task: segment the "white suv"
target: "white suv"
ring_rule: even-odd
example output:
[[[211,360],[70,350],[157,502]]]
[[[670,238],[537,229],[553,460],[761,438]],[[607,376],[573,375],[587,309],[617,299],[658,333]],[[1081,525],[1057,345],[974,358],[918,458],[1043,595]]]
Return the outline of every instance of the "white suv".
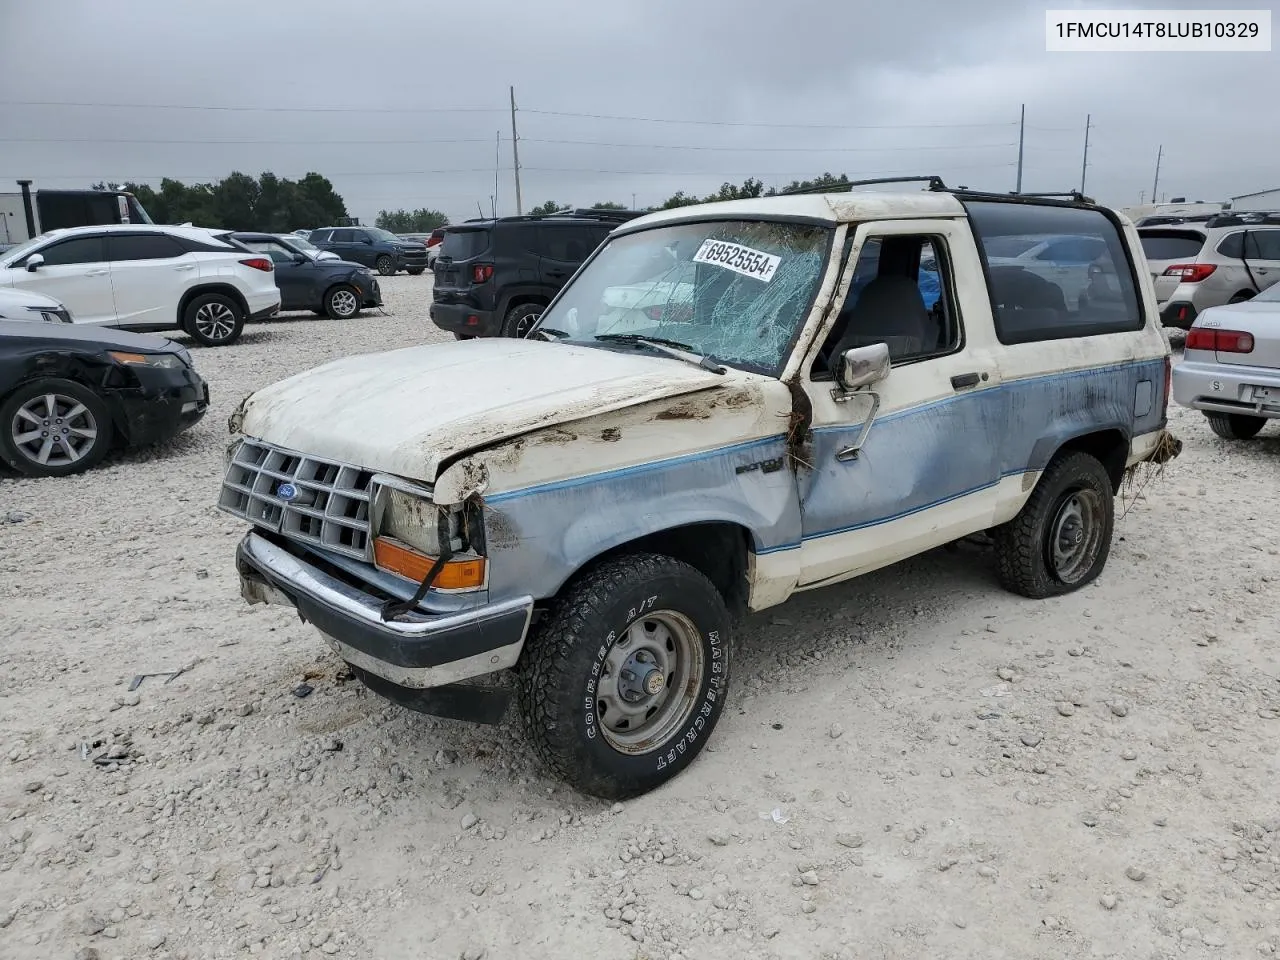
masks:
[[[204,346],[228,345],[238,339],[247,320],[263,319],[279,313],[280,299],[272,259],[258,255],[231,240],[226,232],[189,227],[123,225],[85,227],[51,231],[0,255],[0,286],[46,294],[63,303],[77,323],[94,324],[138,331],[183,330]]]

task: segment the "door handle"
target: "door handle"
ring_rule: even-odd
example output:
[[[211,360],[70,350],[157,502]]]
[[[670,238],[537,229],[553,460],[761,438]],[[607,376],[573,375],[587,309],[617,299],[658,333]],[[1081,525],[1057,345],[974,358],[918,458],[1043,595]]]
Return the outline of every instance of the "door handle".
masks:
[[[951,377],[950,382],[954,389],[958,390],[968,388],[977,385],[980,381],[981,377],[979,373],[974,372],[956,375]]]
[[[186,264],[184,265],[180,265],[173,268],[177,271],[182,272],[189,271],[195,269],[195,264]]]
[[[97,270],[87,271],[83,276],[90,277],[95,277],[109,274],[109,270],[105,269]]]

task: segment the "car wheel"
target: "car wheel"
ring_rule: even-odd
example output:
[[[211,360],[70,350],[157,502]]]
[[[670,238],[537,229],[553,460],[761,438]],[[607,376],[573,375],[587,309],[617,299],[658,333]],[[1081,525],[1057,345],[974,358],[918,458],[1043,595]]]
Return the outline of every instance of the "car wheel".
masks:
[[[5,461],[21,473],[36,477],[64,476],[88,469],[101,461],[110,449],[113,427],[105,403],[89,389],[73,381],[51,378],[26,383],[9,395],[0,406],[0,451]]]
[[[396,272],[396,267],[394,259],[387,255],[381,255],[376,259],[375,264],[378,273],[383,276],[393,276]]]
[[[1267,418],[1241,414],[1230,414],[1215,412],[1205,412],[1206,417],[1213,432],[1222,439],[1229,440],[1249,440],[1256,436],[1265,425]]]
[[[1236,293],[1229,298],[1228,303],[1233,304],[1249,301],[1255,297],[1255,292],[1247,290],[1243,290]]]
[[[243,332],[244,318],[242,310],[234,300],[223,294],[212,293],[197,296],[188,304],[184,313],[184,329],[199,343],[205,346],[225,346],[235,342]]]
[[[348,286],[336,286],[328,291],[325,296],[325,311],[329,317],[340,320],[352,318],[360,312],[361,306],[359,295],[354,289]]]
[[[1068,593],[1088,584],[1102,572],[1109,554],[1114,523],[1114,491],[1105,468],[1094,456],[1081,452],[1069,452],[1054,459],[1045,470],[1027,502],[1014,519],[992,531],[999,579],[1011,591],[1036,600]]]
[[[453,335],[455,339],[461,341],[475,339],[474,335],[464,334],[455,332]]]
[[[410,275],[417,276],[423,274],[426,268],[410,268],[406,270]]]
[[[540,759],[558,776],[584,793],[612,800],[640,795],[667,781],[689,765],[704,746],[723,710],[727,690],[731,620],[725,602],[711,582],[692,566],[663,556],[637,553],[601,563],[566,590],[526,645],[519,674],[518,694],[525,731]]]
[[[502,336],[514,338],[525,338],[540,316],[545,306],[535,303],[516,305],[510,309],[506,315],[502,329]]]

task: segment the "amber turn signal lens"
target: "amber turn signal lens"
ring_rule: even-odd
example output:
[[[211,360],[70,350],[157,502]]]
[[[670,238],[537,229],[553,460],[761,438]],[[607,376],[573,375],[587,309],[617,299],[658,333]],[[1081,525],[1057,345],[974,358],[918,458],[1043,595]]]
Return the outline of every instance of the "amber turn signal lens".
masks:
[[[109,351],[109,355],[118,362],[126,364],[147,364],[148,360],[147,356],[142,354],[123,352]]]
[[[375,537],[374,542],[374,561],[376,567],[420,583],[435,564],[436,558],[419,553],[388,537]],[[445,563],[433,584],[435,588],[451,590],[477,589],[483,586],[485,581],[486,561],[482,558],[453,559]]]

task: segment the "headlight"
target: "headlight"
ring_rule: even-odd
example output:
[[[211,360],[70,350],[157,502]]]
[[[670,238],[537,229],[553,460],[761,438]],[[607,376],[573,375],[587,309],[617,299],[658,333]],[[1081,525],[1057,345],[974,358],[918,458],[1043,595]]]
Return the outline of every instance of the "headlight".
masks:
[[[176,369],[184,366],[182,358],[176,354],[169,353],[161,354],[150,354],[108,351],[109,356],[118,363],[134,366],[147,366],[166,369]]]
[[[439,571],[433,585],[435,589],[461,591],[482,589],[487,581],[487,564],[485,558],[470,551],[463,527],[463,507],[440,507],[431,501],[429,491],[393,478],[378,476],[371,485],[371,506],[373,558],[375,566],[418,583],[426,577],[442,554],[442,547],[447,544],[451,557]]]

